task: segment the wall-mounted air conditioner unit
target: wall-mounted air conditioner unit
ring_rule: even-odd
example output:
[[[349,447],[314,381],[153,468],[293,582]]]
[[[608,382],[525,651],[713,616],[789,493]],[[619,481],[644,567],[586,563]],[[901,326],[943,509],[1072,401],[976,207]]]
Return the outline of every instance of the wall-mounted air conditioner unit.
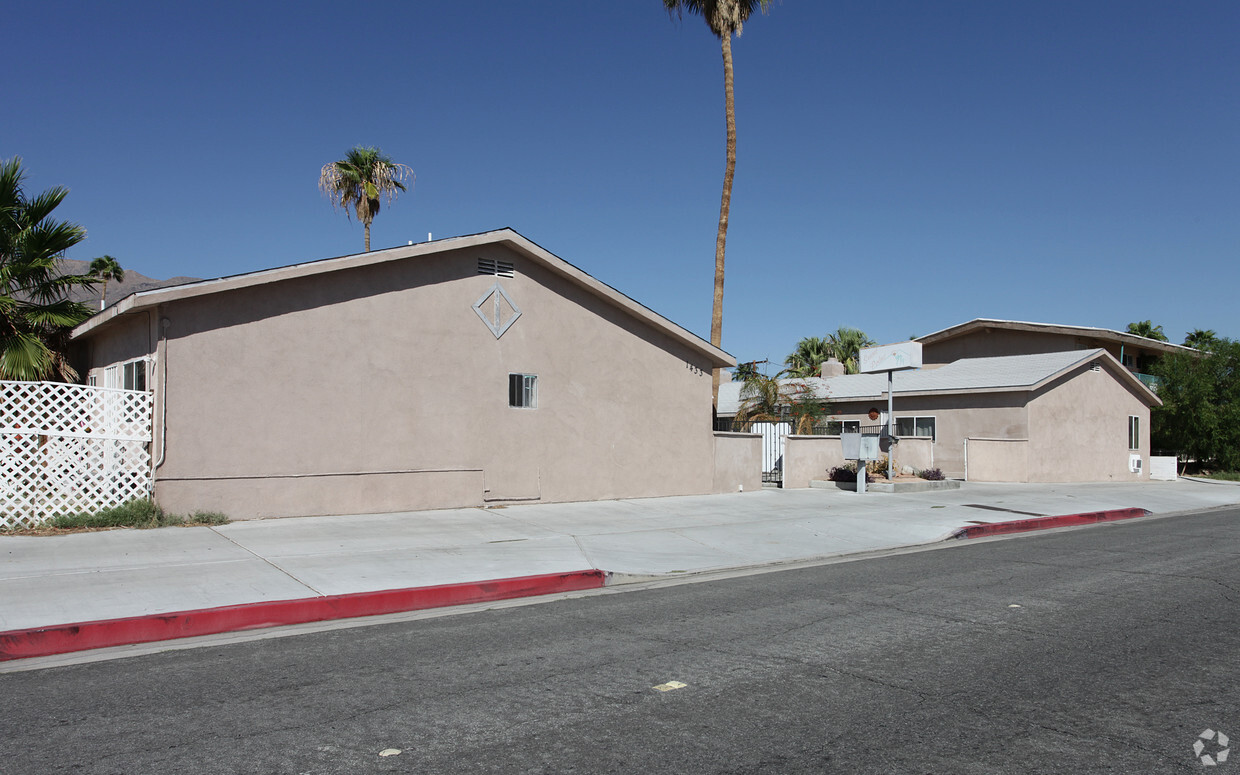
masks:
[[[1140,455],[1130,455],[1130,472],[1137,473],[1141,473],[1143,466],[1143,461]]]

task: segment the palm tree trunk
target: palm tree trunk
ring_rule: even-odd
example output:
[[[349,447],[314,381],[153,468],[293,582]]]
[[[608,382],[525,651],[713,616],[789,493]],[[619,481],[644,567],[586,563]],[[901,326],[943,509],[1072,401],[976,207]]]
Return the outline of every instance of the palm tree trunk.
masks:
[[[365,221],[364,226],[364,246],[365,244],[364,252],[370,252],[370,223]]]
[[[721,348],[723,295],[725,270],[725,251],[730,205],[736,158],[736,134],[734,108],[732,51],[731,53],[731,32],[721,35],[725,82],[726,141],[726,160],[716,247],[714,289],[712,312],[711,344]],[[715,368],[712,373],[712,402],[717,407],[721,368]]]

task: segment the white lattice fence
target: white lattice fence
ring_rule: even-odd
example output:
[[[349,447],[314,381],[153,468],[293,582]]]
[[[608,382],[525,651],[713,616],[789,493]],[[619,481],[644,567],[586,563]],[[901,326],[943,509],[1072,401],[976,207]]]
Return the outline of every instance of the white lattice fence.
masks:
[[[149,445],[152,433],[152,402],[150,393],[61,383],[0,381],[0,526],[32,527],[55,515],[106,508],[149,495],[151,476]]]

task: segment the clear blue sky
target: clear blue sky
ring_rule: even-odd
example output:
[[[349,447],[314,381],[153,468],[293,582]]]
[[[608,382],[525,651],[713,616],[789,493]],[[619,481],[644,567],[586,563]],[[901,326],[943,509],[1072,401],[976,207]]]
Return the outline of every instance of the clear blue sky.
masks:
[[[718,43],[699,18],[670,21],[659,0],[411,3],[72,3],[44,0],[10,5],[4,15],[7,78],[0,122],[0,157],[24,156],[32,191],[60,184],[72,191],[59,213],[87,227],[90,236],[69,257],[117,256],[123,266],[153,277],[220,276],[360,251],[363,231],[316,191],[318,170],[356,144],[376,145],[417,172],[416,187],[375,219],[375,248],[510,227],[697,334],[707,336],[724,140],[722,69]],[[1198,326],[1240,338],[1240,4],[1234,0],[953,2],[833,2],[786,0],[750,22],[735,46],[739,156],[729,236],[723,348],[740,358],[782,360],[800,338],[852,324],[886,343],[985,316],[1123,329],[1129,321],[1151,318],[1175,341]]]

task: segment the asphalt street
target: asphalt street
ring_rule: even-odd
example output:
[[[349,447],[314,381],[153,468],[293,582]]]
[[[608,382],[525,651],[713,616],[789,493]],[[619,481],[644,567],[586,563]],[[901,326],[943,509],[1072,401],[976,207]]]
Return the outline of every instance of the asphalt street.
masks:
[[[644,588],[525,606],[0,675],[0,773],[713,773],[1151,773],[1204,771],[1197,752],[1220,759],[1219,732],[1240,737],[1240,628],[1240,509],[953,544],[940,549],[681,585]],[[1240,754],[1207,771],[1240,770]]]

